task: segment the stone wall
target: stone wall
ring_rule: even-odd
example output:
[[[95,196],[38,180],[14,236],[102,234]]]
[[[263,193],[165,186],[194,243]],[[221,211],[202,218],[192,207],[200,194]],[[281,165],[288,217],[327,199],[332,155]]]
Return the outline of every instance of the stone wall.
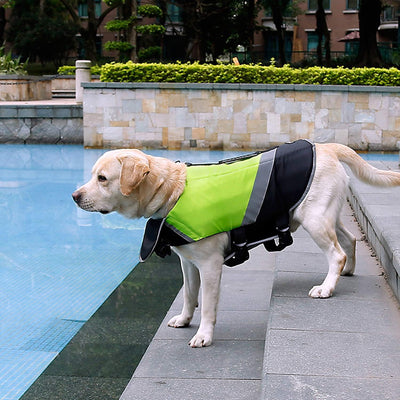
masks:
[[[83,140],[82,111],[82,106],[73,103],[67,104],[36,103],[13,102],[15,103],[8,103],[0,104],[0,143],[11,143],[20,144],[27,143],[31,144],[35,143],[40,144],[82,144]]]
[[[51,84],[52,86],[51,79],[34,76],[18,75],[0,75],[0,101],[16,101],[39,100],[48,100],[52,98]]]
[[[125,147],[178,149],[194,147],[209,149],[258,149],[301,138],[307,138],[317,142],[339,142],[360,150],[397,150],[397,145],[400,140],[400,87],[369,87],[302,85],[207,84],[145,83],[84,83],[83,111],[84,115],[84,145],[90,147]]]

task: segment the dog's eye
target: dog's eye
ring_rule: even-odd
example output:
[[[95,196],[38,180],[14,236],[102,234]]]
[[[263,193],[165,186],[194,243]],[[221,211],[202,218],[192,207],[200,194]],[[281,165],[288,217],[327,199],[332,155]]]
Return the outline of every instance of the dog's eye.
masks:
[[[100,182],[104,182],[108,179],[103,175],[98,175],[98,181]]]

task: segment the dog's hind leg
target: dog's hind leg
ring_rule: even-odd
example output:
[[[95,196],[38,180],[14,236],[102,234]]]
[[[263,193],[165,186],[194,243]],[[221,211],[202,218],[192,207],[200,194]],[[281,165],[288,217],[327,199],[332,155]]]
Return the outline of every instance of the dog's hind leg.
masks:
[[[185,327],[189,325],[193,317],[194,311],[198,304],[198,298],[200,283],[200,276],[199,271],[196,266],[189,261],[182,257],[181,258],[181,265],[183,276],[183,308],[181,314],[175,316],[169,320],[168,325],[169,326],[177,328],[180,327]]]
[[[341,275],[345,275],[350,276],[354,274],[355,268],[355,262],[356,239],[354,235],[349,231],[345,227],[339,220],[336,226],[336,232],[340,245],[346,254],[347,259]]]
[[[327,276],[321,285],[315,286],[309,291],[309,296],[316,298],[326,298],[332,295],[346,262],[346,255],[339,243],[334,226],[331,226],[330,220],[321,220],[320,216],[319,216],[311,221],[310,220],[306,223],[303,223],[303,226],[327,257],[329,268]]]

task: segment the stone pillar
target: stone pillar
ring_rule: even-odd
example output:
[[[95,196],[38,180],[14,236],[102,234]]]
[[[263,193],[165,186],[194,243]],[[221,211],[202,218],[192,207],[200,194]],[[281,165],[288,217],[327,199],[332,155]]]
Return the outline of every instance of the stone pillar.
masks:
[[[75,66],[76,66],[75,77],[76,102],[78,103],[82,103],[83,101],[83,88],[81,87],[81,83],[84,82],[90,82],[91,80],[91,71],[90,73],[91,61],[89,60],[77,60]]]

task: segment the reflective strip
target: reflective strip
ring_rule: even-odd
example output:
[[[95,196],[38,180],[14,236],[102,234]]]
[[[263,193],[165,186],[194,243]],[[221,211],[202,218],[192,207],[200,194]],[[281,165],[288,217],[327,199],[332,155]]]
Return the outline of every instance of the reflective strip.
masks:
[[[257,219],[263,204],[269,184],[270,179],[272,170],[274,164],[276,149],[272,150],[261,154],[261,156],[254,184],[250,198],[242,224],[242,226],[248,225],[254,223]]]
[[[312,158],[313,156],[312,164],[312,168],[306,188],[303,193],[299,200],[289,209],[289,212],[292,212],[295,208],[299,206],[300,204],[305,198],[308,193],[314,177],[316,165],[316,157],[315,144],[311,143],[308,139],[307,141],[312,145]]]

